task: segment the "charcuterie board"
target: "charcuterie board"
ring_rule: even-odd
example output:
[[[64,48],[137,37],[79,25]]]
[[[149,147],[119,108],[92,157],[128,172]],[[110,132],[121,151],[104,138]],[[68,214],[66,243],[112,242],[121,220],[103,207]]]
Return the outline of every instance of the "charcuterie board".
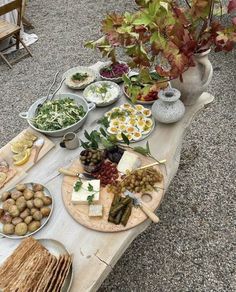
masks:
[[[0,159],[2,159],[6,161],[6,162],[14,173],[14,174],[11,179],[8,180],[0,189],[0,193],[1,193],[10,188],[11,188],[25,177],[27,176],[27,171],[33,166],[52,149],[55,145],[52,141],[42,134],[33,130],[33,129],[29,128],[24,130],[20,133],[18,135],[2,148],[0,150]],[[36,141],[41,139],[44,142],[38,154],[37,160],[35,163],[34,161],[37,150],[37,147],[35,147],[35,141],[33,144],[31,148],[29,158],[26,162],[21,165],[17,166],[18,165],[14,165],[14,162],[13,157],[15,153],[12,152],[12,148],[11,148],[14,143],[17,143],[23,139],[24,139],[26,133],[29,133],[34,135],[37,139]]]
[[[103,205],[103,214],[102,218],[88,216],[88,205],[74,205],[71,200],[73,188],[73,186],[77,179],[76,177],[65,176],[63,180],[62,187],[62,194],[63,200],[65,207],[69,213],[77,222],[86,227],[97,231],[106,232],[117,232],[127,230],[132,228],[140,224],[145,221],[147,217],[142,211],[139,207],[133,207],[131,215],[126,226],[111,224],[113,223],[108,222],[108,216],[110,208],[113,198],[113,194],[108,192],[107,188],[101,188],[100,192],[100,196],[99,203]],[[164,179],[159,183],[156,184],[157,190],[147,194],[143,195],[137,193],[136,196],[140,198],[146,206],[153,211],[158,207],[161,201],[164,194]],[[79,173],[84,171],[79,158],[73,162],[68,170]],[[142,166],[147,165],[155,161],[140,154],[137,154],[141,160]],[[160,170],[160,167],[156,165],[155,168],[164,174],[164,167]]]

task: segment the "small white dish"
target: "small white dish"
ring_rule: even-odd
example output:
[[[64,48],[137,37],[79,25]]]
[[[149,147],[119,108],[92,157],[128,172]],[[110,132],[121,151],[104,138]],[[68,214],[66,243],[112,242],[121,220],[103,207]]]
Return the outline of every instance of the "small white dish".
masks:
[[[83,89],[90,84],[96,80],[96,74],[91,68],[83,66],[79,66],[70,69],[64,73],[62,79],[66,78],[65,79],[65,83],[69,88],[74,89]],[[83,73],[81,74],[87,73],[88,75],[88,77],[83,81],[77,83],[72,80],[72,76],[76,74],[77,73]]]
[[[119,99],[121,95],[121,91],[119,86],[115,83],[110,81],[98,81],[86,87],[83,93],[84,98],[89,102],[91,102],[95,103],[97,107],[104,107],[114,103],[115,102]],[[107,90],[106,92],[104,91]]]
[[[110,64],[111,66],[111,62],[107,62],[109,63],[106,63],[99,68],[99,76],[102,80],[107,81],[111,81],[117,83],[121,83],[123,81],[122,76],[118,77],[111,78],[105,77],[100,74],[100,71],[104,68],[109,66]],[[124,64],[128,66],[127,63],[120,61],[119,62],[120,64]],[[123,74],[129,74],[130,72],[130,67],[126,73]]]

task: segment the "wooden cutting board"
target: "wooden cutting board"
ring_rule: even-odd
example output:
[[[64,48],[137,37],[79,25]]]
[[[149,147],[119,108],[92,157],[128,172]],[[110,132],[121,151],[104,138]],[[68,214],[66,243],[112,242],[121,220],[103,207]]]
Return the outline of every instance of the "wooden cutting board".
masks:
[[[11,150],[11,143],[16,142],[22,139],[24,135],[25,132],[30,132],[37,136],[39,138],[43,138],[44,140],[44,144],[39,153],[39,155],[37,161],[38,161],[50,151],[55,145],[52,141],[42,134],[38,132],[35,131],[29,127],[20,133],[8,143],[3,147],[0,150],[0,157],[6,160],[10,167],[12,167],[16,172],[16,173],[13,178],[6,183],[0,190],[0,194],[1,193],[15,186],[15,184],[19,183],[21,180],[27,176],[27,171],[36,164],[33,163],[35,155],[36,149],[32,148],[31,154],[29,160],[24,164],[20,166],[14,166],[13,161],[13,155],[14,155]]]
[[[106,232],[117,232],[127,230],[136,226],[140,224],[147,219],[147,216],[138,208],[133,207],[131,215],[127,224],[125,227],[122,225],[116,225],[107,221],[109,212],[113,197],[113,193],[108,193],[107,188],[101,188],[100,195],[100,199],[98,203],[103,205],[103,217],[101,218],[88,216],[88,205],[76,205],[72,204],[71,199],[73,188],[73,186],[77,179],[76,177],[64,176],[62,187],[62,195],[64,204],[66,208],[69,213],[77,222],[86,227],[97,231]],[[144,201],[146,199],[150,199],[150,201],[144,204],[154,211],[159,205],[161,201],[164,194],[164,178],[161,183],[155,184],[159,189],[150,193],[151,197],[141,197],[140,194],[135,194]],[[81,164],[79,159],[76,159],[68,169],[74,172],[83,172],[83,168]],[[143,155],[136,153],[140,158],[143,166],[155,162],[153,159],[145,157]],[[160,166],[155,166],[155,168],[163,173],[165,178],[164,167],[160,170]]]

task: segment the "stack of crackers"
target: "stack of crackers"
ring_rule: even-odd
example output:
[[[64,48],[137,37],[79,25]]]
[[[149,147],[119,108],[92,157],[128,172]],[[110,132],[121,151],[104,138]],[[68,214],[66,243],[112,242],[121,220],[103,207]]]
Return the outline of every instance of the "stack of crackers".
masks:
[[[58,258],[54,256],[36,240],[30,237],[23,240],[13,253],[3,264],[0,268],[0,290],[6,291],[33,292],[57,292],[61,291],[72,264],[72,259],[70,255],[60,255]]]

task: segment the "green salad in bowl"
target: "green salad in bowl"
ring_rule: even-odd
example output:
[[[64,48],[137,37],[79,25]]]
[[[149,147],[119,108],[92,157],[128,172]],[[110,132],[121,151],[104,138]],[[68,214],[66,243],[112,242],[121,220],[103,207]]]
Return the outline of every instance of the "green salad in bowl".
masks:
[[[33,121],[34,125],[39,129],[49,131],[59,130],[67,127],[74,124],[79,121],[84,117],[86,113],[82,105],[78,106],[73,99],[69,98],[63,98],[65,99],[60,99],[46,102],[40,107]]]

